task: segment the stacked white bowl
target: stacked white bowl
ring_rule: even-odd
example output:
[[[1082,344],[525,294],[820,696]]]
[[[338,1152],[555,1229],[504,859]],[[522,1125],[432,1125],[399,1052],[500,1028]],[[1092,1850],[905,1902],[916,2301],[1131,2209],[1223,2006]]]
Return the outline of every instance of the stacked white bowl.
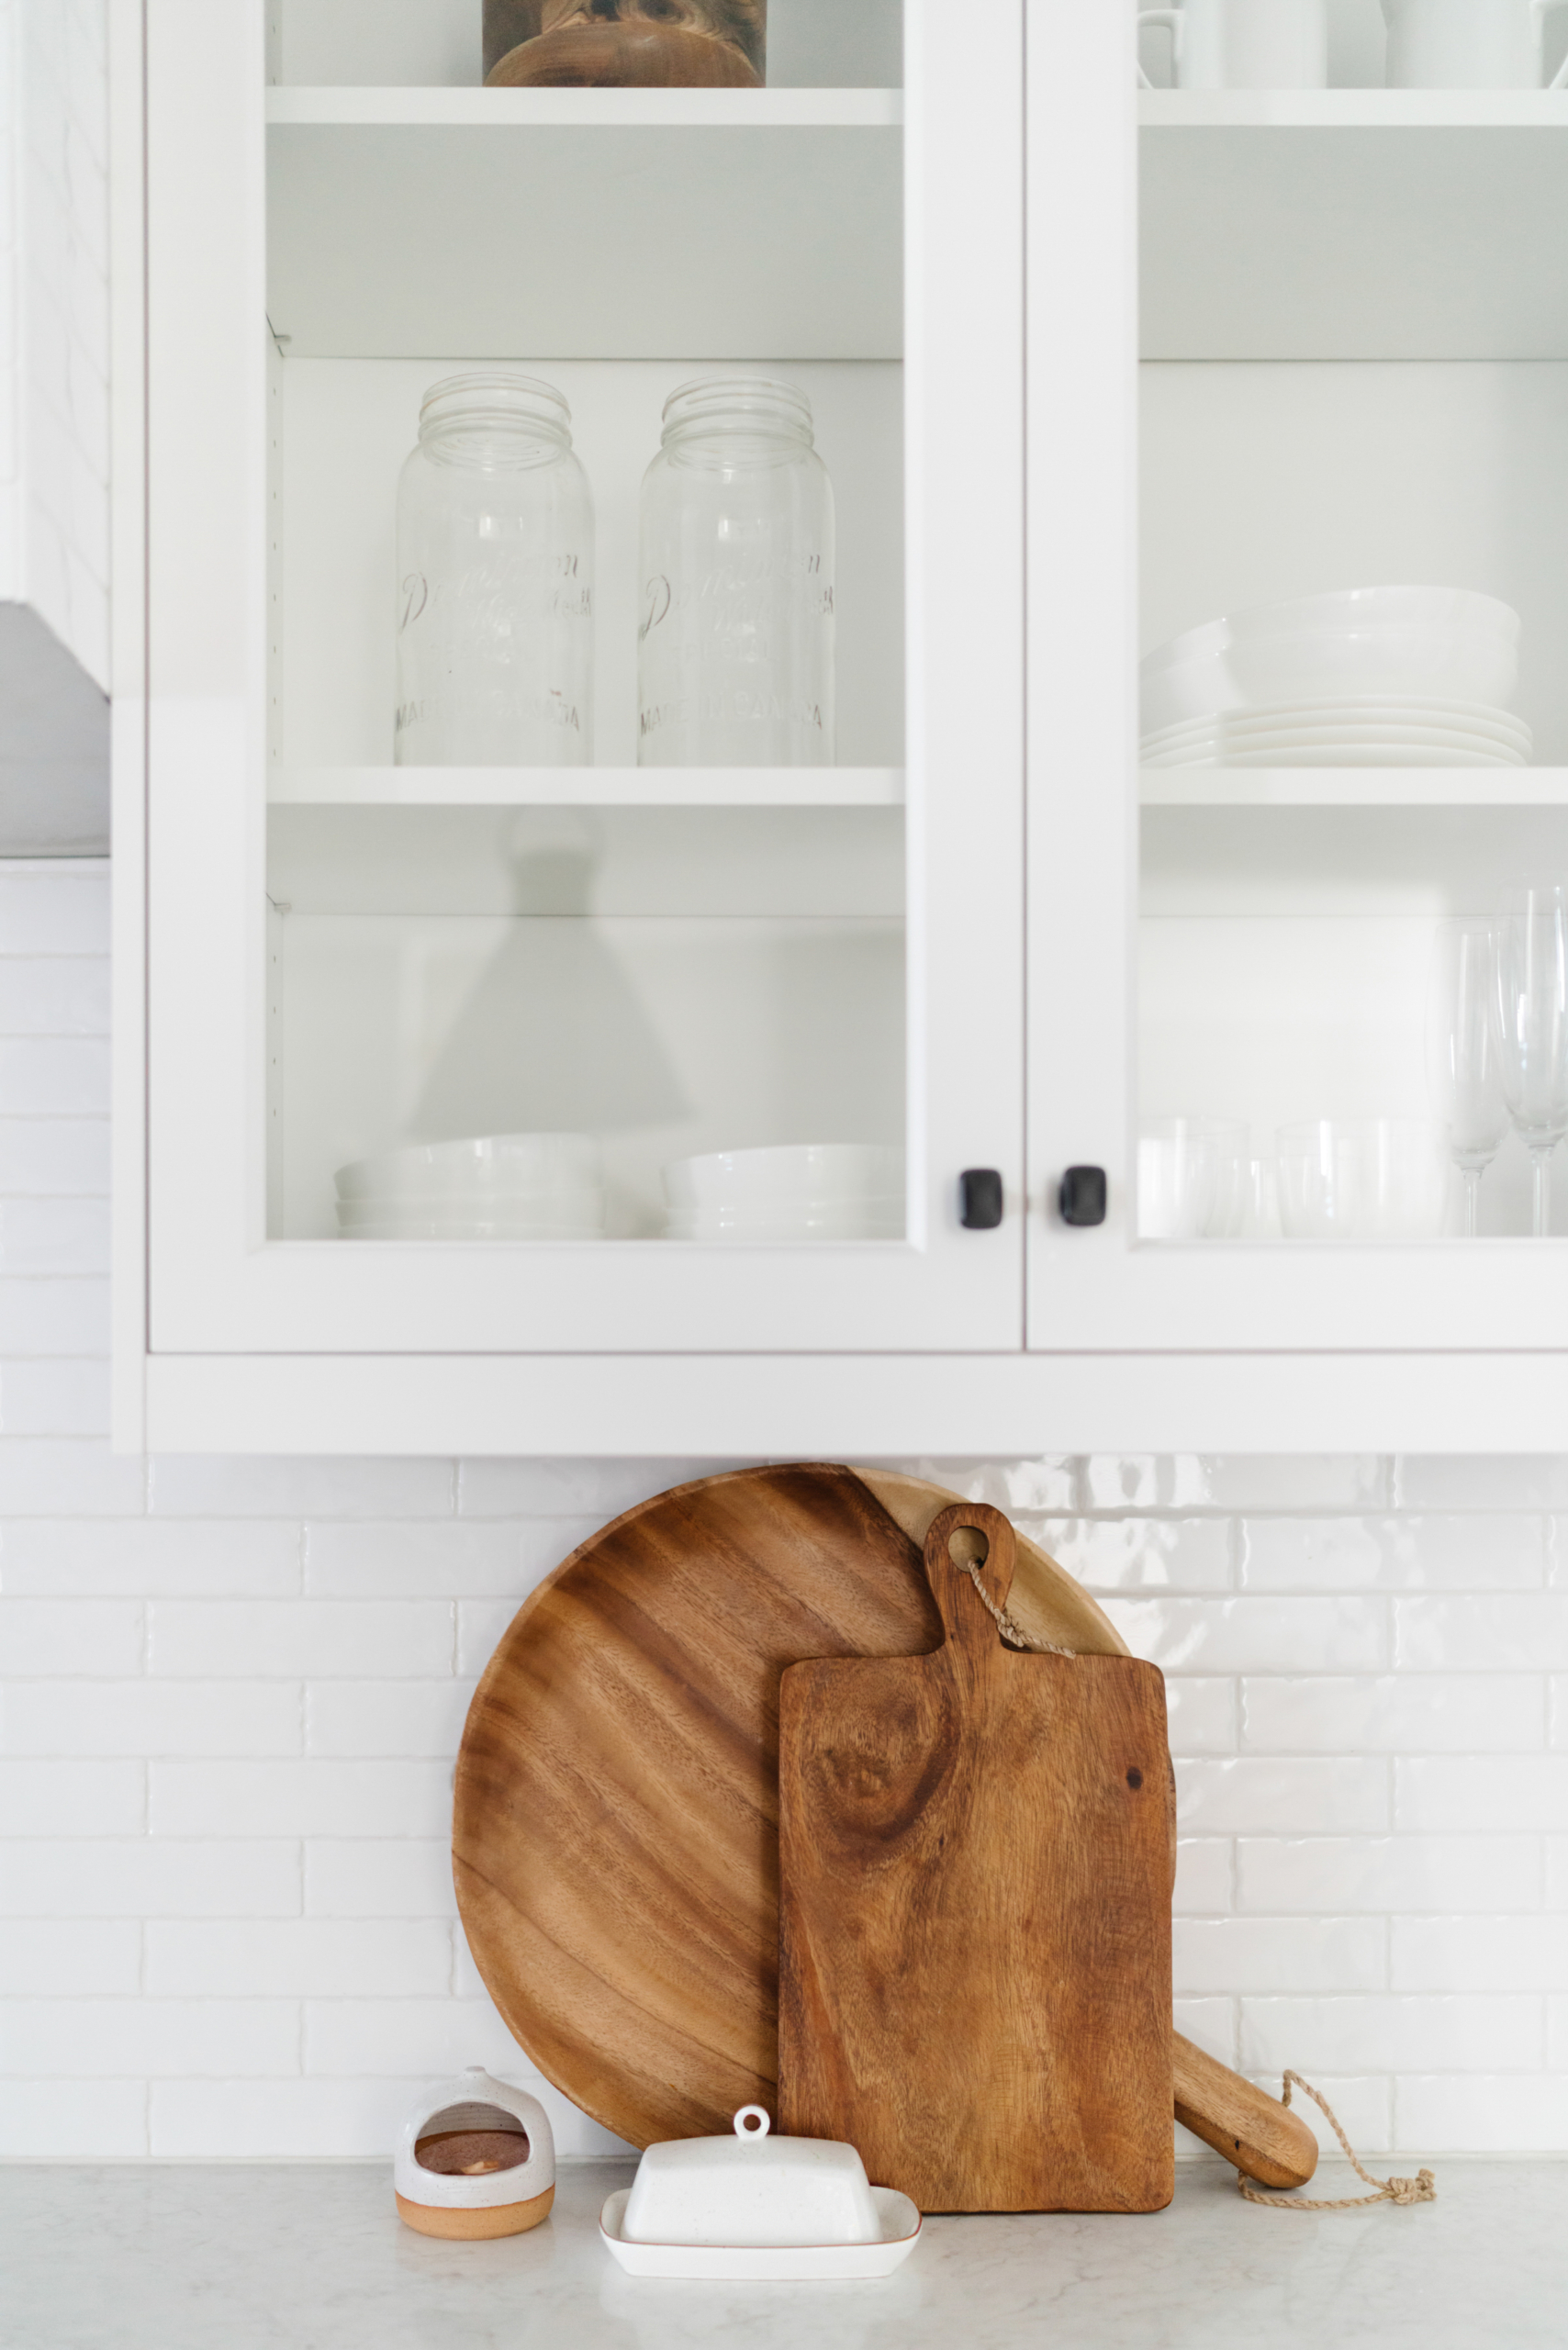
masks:
[[[906,1226],[904,1155],[901,1148],[862,1144],[778,1146],[709,1154],[671,1163],[663,1169],[670,1238],[700,1242],[760,1243],[797,1241],[854,1241],[902,1238]]]
[[[1143,764],[1160,767],[1322,766],[1515,767],[1529,764],[1533,747],[1530,731],[1511,709],[1518,681],[1519,616],[1497,599],[1455,588],[1374,588],[1348,590],[1246,610],[1185,632],[1145,657],[1140,668]]]
[[[347,1166],[335,1174],[340,1236],[358,1239],[542,1241],[589,1239],[602,1236],[605,1223],[600,1149],[593,1137],[577,1134],[521,1134],[413,1146]]]

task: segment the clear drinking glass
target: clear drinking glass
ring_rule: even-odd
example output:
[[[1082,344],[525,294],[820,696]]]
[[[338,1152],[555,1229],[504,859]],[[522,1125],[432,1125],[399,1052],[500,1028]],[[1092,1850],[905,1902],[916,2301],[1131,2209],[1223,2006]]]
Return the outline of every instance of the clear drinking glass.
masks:
[[[1137,1164],[1137,1227],[1140,1239],[1235,1238],[1242,1233],[1247,1207],[1250,1137],[1246,1125],[1224,1121],[1174,1118],[1148,1123],[1139,1133]]]
[[[792,386],[750,377],[711,377],[678,388],[665,406],[662,451],[645,475],[642,495],[639,760],[644,765],[826,766],[834,756],[834,505],[831,481],[814,449],[811,401]]]
[[[1442,1229],[1447,1176],[1440,1130],[1427,1121],[1388,1118],[1348,1121],[1318,1120],[1282,1127],[1278,1136],[1279,1211],[1285,1237],[1349,1240],[1408,1240],[1438,1237]]]
[[[1435,945],[1428,1025],[1428,1074],[1434,1109],[1444,1126],[1449,1155],[1462,1178],[1464,1236],[1473,1237],[1478,1232],[1480,1182],[1508,1130],[1509,1113],[1504,1090],[1497,998],[1495,927],[1490,921],[1466,921],[1443,925]]]
[[[1520,889],[1497,928],[1496,984],[1502,1085],[1510,1118],[1530,1153],[1533,1170],[1533,1232],[1539,1237],[1550,1232],[1551,1157],[1568,1129],[1568,884],[1558,882]]]
[[[496,369],[450,377],[431,388],[421,408],[419,445],[403,468],[398,500],[398,699],[394,754],[398,765],[577,766],[592,762],[594,518],[589,484],[572,449],[568,404],[553,387],[512,371]]]

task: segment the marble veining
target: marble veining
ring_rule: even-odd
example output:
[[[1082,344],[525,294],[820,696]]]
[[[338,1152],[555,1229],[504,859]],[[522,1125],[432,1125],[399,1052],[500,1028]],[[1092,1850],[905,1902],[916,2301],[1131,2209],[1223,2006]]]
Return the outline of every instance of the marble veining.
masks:
[[[1316,2216],[1278,2215],[1245,2205],[1219,2165],[1182,2165],[1173,2206],[1155,2217],[1047,2216],[931,2220],[911,2264],[887,2283],[842,2286],[692,2285],[631,2279],[614,2267],[597,2240],[602,2198],[632,2177],[627,2165],[565,2165],[554,2219],[532,2235],[494,2243],[453,2244],[415,2236],[396,2221],[389,2165],[19,2165],[0,2169],[0,2340],[26,2350],[1260,2350],[1277,2344],[1292,2350],[1560,2350],[1568,2337],[1568,2234],[1562,2219],[1568,2171],[1562,2163],[1480,2163],[1442,2161],[1435,2205]],[[1317,2192],[1353,2192],[1350,2171],[1325,2165]]]

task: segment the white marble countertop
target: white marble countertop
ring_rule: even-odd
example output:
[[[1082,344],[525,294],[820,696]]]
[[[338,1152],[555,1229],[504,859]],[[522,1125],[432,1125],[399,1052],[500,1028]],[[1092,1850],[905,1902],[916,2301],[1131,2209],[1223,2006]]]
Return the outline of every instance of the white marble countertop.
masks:
[[[1238,2198],[1233,2174],[1216,2165],[1181,2165],[1174,2205],[1151,2217],[1052,2216],[932,2220],[907,2266],[884,2284],[760,2286],[634,2281],[615,2267],[598,2243],[597,2215],[605,2194],[632,2177],[625,2164],[565,2167],[553,2220],[526,2237],[467,2245],[435,2243],[403,2229],[395,2214],[389,2169],[349,2165],[0,2167],[0,2336],[8,2350],[1010,2350],[1025,2344],[1071,2350],[1542,2350],[1568,2344],[1568,2165],[1450,2161],[1439,2164],[1437,2203],[1307,2217],[1258,2210]],[[1325,2164],[1314,2191],[1326,2196],[1356,2191],[1348,2168]],[[1413,2173],[1414,2158],[1372,2165]]]

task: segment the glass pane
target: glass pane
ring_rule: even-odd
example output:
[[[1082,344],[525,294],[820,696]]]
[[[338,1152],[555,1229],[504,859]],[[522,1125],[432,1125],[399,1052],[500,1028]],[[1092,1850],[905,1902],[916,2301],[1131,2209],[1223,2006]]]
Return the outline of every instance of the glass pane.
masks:
[[[1138,1070],[1138,1232],[1144,1241],[1417,1242],[1568,1229],[1568,901],[1551,894],[1568,879],[1568,584],[1558,522],[1568,493],[1568,316],[1561,298],[1561,211],[1542,210],[1543,172],[1559,185],[1568,129],[1548,130],[1539,86],[1564,57],[1565,28],[1519,9],[1529,56],[1478,49],[1440,61],[1367,11],[1193,0],[1176,28],[1144,28],[1142,118],[1142,873]]]
[[[730,44],[707,88],[554,87],[557,61],[508,58],[506,86],[481,88],[481,2],[284,0],[269,91],[270,587],[268,1230],[286,1239],[834,1241],[902,1238],[906,1079],[902,98],[899,0],[773,0],[767,11],[715,0],[705,40]],[[767,17],[766,84],[755,78],[755,17]]]

